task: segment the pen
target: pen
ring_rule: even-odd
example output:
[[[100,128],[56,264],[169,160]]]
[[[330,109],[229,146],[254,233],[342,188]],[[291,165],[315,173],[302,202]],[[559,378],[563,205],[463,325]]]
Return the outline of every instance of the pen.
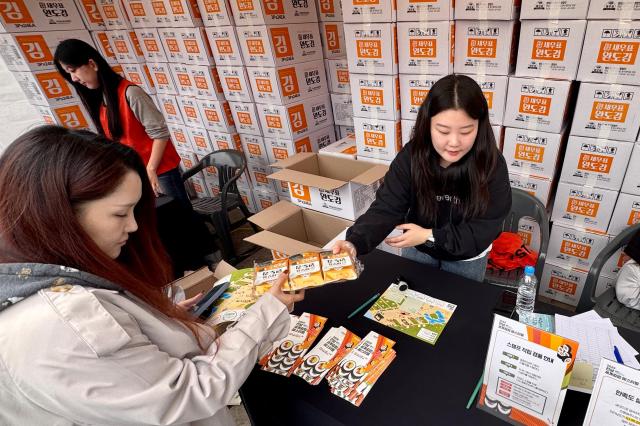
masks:
[[[380,296],[380,293],[377,293],[361,305],[355,310],[347,317],[349,319],[356,315],[357,314],[362,310],[370,303],[372,302]]]
[[[614,355],[616,359],[617,362],[624,365],[624,363],[620,354],[618,347],[614,345]]]
[[[479,380],[467,404],[466,409],[469,409],[475,399],[482,384],[484,375],[484,371],[482,375],[481,375]]]

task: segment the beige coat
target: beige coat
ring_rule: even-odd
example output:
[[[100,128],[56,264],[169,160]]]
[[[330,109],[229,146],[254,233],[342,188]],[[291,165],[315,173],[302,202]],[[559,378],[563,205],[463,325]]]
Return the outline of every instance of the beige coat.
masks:
[[[285,305],[267,293],[247,311],[247,315],[230,328],[209,346],[205,354],[200,351],[192,335],[177,322],[169,320],[139,300],[114,291],[77,286],[68,286],[62,291],[43,290],[0,312],[0,425],[199,425],[234,425],[226,405],[249,375],[259,356],[270,348],[271,342],[285,336],[289,325],[289,317]]]

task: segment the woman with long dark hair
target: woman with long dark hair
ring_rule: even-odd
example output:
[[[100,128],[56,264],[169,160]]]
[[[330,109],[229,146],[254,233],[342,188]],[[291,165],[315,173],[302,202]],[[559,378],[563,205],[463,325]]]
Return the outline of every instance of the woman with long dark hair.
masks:
[[[118,75],[94,47],[81,40],[68,39],[61,42],[56,49],[54,57],[55,66],[62,76],[74,86],[100,132],[110,139],[132,147],[142,158],[146,166],[147,174],[156,195],[162,193],[186,202],[189,200],[183,184],[179,170],[180,159],[170,139],[166,121],[149,96],[143,89]]]
[[[488,105],[480,88],[474,80],[464,75],[449,75],[436,82],[420,108],[412,137],[393,162],[370,208],[347,232],[347,240],[336,243],[335,250],[348,249],[354,255],[367,253],[381,243],[394,228],[402,231],[401,235],[385,239],[391,247],[401,248],[403,256],[479,281],[483,281],[489,252],[493,240],[499,235],[503,221],[511,208],[511,192],[505,160],[497,148],[488,117]]]
[[[171,269],[155,229],[154,195],[143,164],[134,150],[88,132],[76,132],[55,126],[44,126],[27,132],[11,144],[0,158],[0,402],[0,424],[110,424],[164,424],[233,425],[226,406],[264,352],[287,333],[290,321],[287,309],[304,295],[285,294],[280,286],[286,281],[286,274],[246,312],[245,316],[219,336],[166,298],[163,288],[172,280]]]

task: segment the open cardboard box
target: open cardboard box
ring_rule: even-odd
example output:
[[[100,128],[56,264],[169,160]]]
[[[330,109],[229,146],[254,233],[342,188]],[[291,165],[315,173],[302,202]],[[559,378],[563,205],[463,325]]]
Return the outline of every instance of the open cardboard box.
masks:
[[[367,210],[375,198],[375,194],[388,170],[387,166],[368,163],[345,158],[338,158],[334,156],[325,156],[312,153],[300,153],[294,156],[280,161],[272,165],[278,171],[268,176],[271,179],[288,182],[292,203],[298,206],[322,212],[352,221],[358,217]]]
[[[319,251],[328,243],[347,228],[353,225],[352,221],[301,208],[286,201],[281,201],[255,215],[247,219],[265,230],[243,239],[251,243],[271,250],[273,257],[278,258],[282,255],[289,256],[308,251]]]
[[[185,293],[187,299],[195,296],[201,292],[207,293],[212,288],[214,283],[229,274],[237,270],[235,268],[224,261],[221,261],[217,266],[214,272],[210,271],[206,266],[199,269],[185,276],[175,280],[169,284],[172,287],[176,285],[181,287]]]

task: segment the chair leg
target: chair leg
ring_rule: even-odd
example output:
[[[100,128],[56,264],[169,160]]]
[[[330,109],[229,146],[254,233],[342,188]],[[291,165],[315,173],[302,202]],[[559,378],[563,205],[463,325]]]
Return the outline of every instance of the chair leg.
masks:
[[[241,198],[239,201],[239,207],[241,211],[245,217],[255,233],[259,231],[258,227],[253,223],[247,220],[251,216],[251,214],[246,206],[242,200]]]
[[[217,232],[222,244],[222,250],[224,254],[225,259],[231,263],[232,263],[237,259],[236,253],[234,248],[229,225],[228,224],[228,218],[225,222],[225,215],[221,214],[213,214],[212,217]]]

